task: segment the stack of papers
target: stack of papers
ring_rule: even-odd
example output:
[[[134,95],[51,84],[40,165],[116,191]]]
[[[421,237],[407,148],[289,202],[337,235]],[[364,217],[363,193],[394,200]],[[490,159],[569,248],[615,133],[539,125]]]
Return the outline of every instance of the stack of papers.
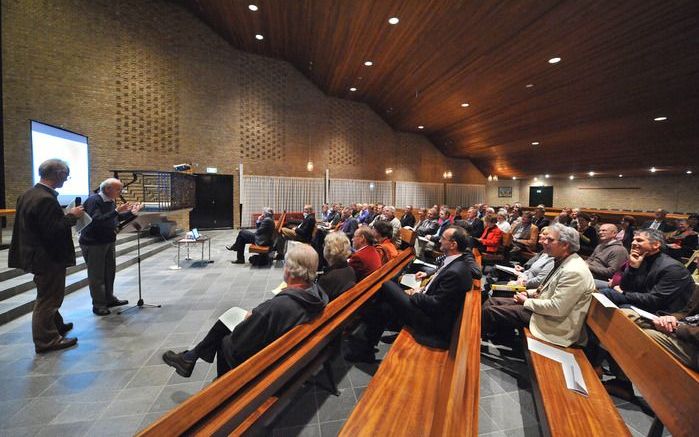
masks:
[[[588,392],[586,386],[581,370],[573,354],[563,350],[548,345],[528,336],[527,341],[529,351],[533,352],[553,360],[557,362],[561,363],[565,381],[567,388],[583,395],[588,396]]]
[[[612,302],[608,297],[601,293],[593,293],[593,297],[595,297],[604,307],[609,308],[618,308],[617,305]]]
[[[413,262],[413,264],[422,265],[432,269],[437,269],[437,266],[433,264],[428,263],[419,259],[415,259]]]
[[[404,274],[401,279],[400,282],[401,284],[406,286],[410,288],[411,289],[416,289],[420,288],[421,284],[420,280],[416,279],[415,274]]]
[[[497,265],[496,263],[495,268],[497,269],[508,273],[517,277],[518,273],[515,268],[502,265]]]
[[[526,287],[523,285],[514,285],[496,284],[492,284],[491,286],[491,290],[496,291],[502,291],[519,292],[523,292],[527,291]]]
[[[654,314],[651,313],[641,309],[634,306],[630,306],[630,308],[644,318],[651,321],[657,320],[659,317]]]
[[[233,331],[237,325],[244,321],[247,314],[247,311],[239,307],[232,307],[219,317],[219,320],[231,331]]]

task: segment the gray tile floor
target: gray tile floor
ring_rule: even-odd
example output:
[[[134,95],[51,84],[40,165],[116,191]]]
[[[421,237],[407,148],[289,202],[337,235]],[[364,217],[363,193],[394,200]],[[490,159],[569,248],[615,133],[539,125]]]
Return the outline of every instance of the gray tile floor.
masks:
[[[215,377],[215,366],[199,361],[191,378],[182,378],[162,362],[161,355],[167,349],[181,350],[192,346],[203,337],[219,315],[232,306],[251,308],[272,296],[270,291],[281,282],[281,265],[261,269],[229,264],[235,255],[223,248],[235,236],[233,231],[211,231],[213,264],[197,262],[197,253],[192,252],[195,260],[184,263],[182,270],[169,270],[176,262],[177,251],[174,247],[142,262],[142,285],[145,302],[162,304],[163,308],[150,308],[101,318],[92,315],[88,289],[81,289],[66,297],[62,311],[66,320],[76,323],[72,334],[79,338],[78,346],[65,351],[35,356],[31,339],[30,314],[0,327],[0,436],[48,435],[91,436],[132,435],[199,390]],[[484,343],[481,364],[480,434],[493,436],[540,435],[526,365],[506,349]],[[339,359],[333,364],[340,393],[339,397],[329,394],[320,375],[302,388],[291,405],[274,423],[270,434],[277,436],[335,436],[377,369],[377,365],[350,365]],[[619,409],[634,435],[645,435],[652,420],[632,404],[617,402]],[[116,294],[135,303],[138,296],[136,266],[117,273]],[[388,351],[389,345],[380,344],[380,356]]]

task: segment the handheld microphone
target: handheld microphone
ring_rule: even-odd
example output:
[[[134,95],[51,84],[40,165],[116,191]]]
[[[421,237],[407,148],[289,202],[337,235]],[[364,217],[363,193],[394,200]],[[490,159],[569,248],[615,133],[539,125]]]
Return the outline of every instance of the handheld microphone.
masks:
[[[77,207],[81,205],[81,197],[76,197],[75,200],[75,206]]]

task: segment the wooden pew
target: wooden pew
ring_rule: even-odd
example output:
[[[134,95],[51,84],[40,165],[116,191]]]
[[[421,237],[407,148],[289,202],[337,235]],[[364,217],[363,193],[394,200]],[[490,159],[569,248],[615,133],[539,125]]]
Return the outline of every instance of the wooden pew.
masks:
[[[297,326],[239,366],[222,376],[198,393],[188,399],[141,432],[139,436],[183,435],[240,434],[251,430],[257,424],[279,413],[281,406],[306,379],[319,368],[327,357],[328,349],[359,309],[378,292],[384,282],[395,276],[414,258],[411,250],[406,250],[329,304],[321,315],[310,323]]]
[[[417,343],[407,328],[401,331],[339,435],[343,437],[367,436],[476,436],[478,432],[478,422],[481,304],[480,281],[475,280],[472,291],[466,293],[463,309],[455,324],[450,349],[444,350],[430,348]]]
[[[557,436],[578,436],[583,437],[609,435],[614,436],[631,436],[630,432],[587,358],[581,349],[564,348],[536,339],[553,347],[572,353],[579,365],[589,393],[588,397],[567,389],[560,363],[535,353],[529,352],[525,345],[525,352],[534,384],[534,397],[539,419],[540,426],[544,435]],[[525,328],[525,338],[533,337],[528,328]]]
[[[402,248],[410,248],[414,247],[417,237],[417,233],[413,230],[405,227],[401,227],[400,230],[401,242]]]
[[[593,298],[587,319],[587,324],[614,359],[637,388],[660,420],[674,436],[688,436],[695,435],[699,429],[699,374],[682,364],[671,354],[650,337],[621,311],[613,308],[606,308]]]

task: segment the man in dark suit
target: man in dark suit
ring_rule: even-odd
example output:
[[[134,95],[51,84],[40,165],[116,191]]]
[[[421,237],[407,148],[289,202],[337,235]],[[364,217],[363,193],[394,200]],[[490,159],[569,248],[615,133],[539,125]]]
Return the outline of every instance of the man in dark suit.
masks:
[[[430,281],[424,288],[404,290],[397,282],[390,281],[383,284],[376,303],[367,309],[362,318],[362,322],[350,338],[350,353],[345,357],[351,361],[373,362],[374,358],[373,348],[378,343],[385,328],[390,321],[407,325],[418,342],[423,345],[444,349],[448,348],[453,325],[462,306],[465,294],[472,288],[472,264],[465,253],[468,249],[468,235],[461,227],[452,226],[443,232],[440,241],[440,249],[446,256],[442,264],[432,276]],[[419,273],[421,279],[427,274]]]
[[[412,212],[413,208],[411,205],[407,205],[405,209],[404,213],[400,220],[401,226],[402,227],[411,227],[411,228],[415,226],[416,219]]]
[[[671,220],[666,219],[667,211],[661,208],[658,208],[655,213],[655,219],[651,221],[647,221],[640,227],[643,229],[652,229],[659,230],[664,233],[673,232],[676,228],[674,224],[673,224]]]
[[[245,246],[253,243],[259,246],[270,247],[273,243],[273,237],[275,228],[274,215],[273,210],[269,207],[265,207],[261,216],[257,218],[256,225],[257,229],[254,233],[250,230],[244,229],[240,231],[233,245],[226,245],[227,250],[237,250],[237,259],[231,263],[238,264],[245,264],[244,256]]]
[[[283,238],[279,239],[277,254],[276,260],[282,260],[284,255],[284,247],[286,240],[293,240],[305,243],[311,243],[313,233],[316,223],[315,216],[312,205],[309,204],[304,206],[303,215],[303,220],[294,229],[286,228],[282,228],[281,233]],[[287,222],[291,222],[291,220],[287,220]]]
[[[73,207],[65,214],[57,200],[58,193],[56,189],[61,187],[69,178],[70,171],[66,162],[56,159],[51,159],[42,163],[39,168],[40,182],[20,196],[17,202],[16,215],[8,258],[8,266],[21,269],[34,274],[34,281],[37,286],[37,294],[32,317],[32,334],[36,352],[40,353],[67,348],[77,344],[77,338],[67,338],[63,336],[73,327],[72,323],[65,323],[59,312],[64,297],[65,287],[66,267],[75,265],[75,252],[72,237],[71,228],[84,213],[83,207]]]
[[[101,316],[111,314],[108,308],[128,304],[128,300],[121,300],[114,296],[114,282],[116,270],[116,256],[115,245],[117,230],[120,223],[130,219],[142,208],[141,204],[124,203],[116,207],[116,201],[121,193],[123,185],[118,179],[108,178],[100,184],[99,192],[91,195],[84,203],[85,212],[93,219],[87,227],[81,232],[79,241],[84,259],[87,265],[89,285],[94,314]]]
[[[532,222],[535,226],[536,225],[539,230],[543,229],[545,227],[549,226],[550,221],[545,215],[545,207],[542,205],[540,205],[536,208]]]

